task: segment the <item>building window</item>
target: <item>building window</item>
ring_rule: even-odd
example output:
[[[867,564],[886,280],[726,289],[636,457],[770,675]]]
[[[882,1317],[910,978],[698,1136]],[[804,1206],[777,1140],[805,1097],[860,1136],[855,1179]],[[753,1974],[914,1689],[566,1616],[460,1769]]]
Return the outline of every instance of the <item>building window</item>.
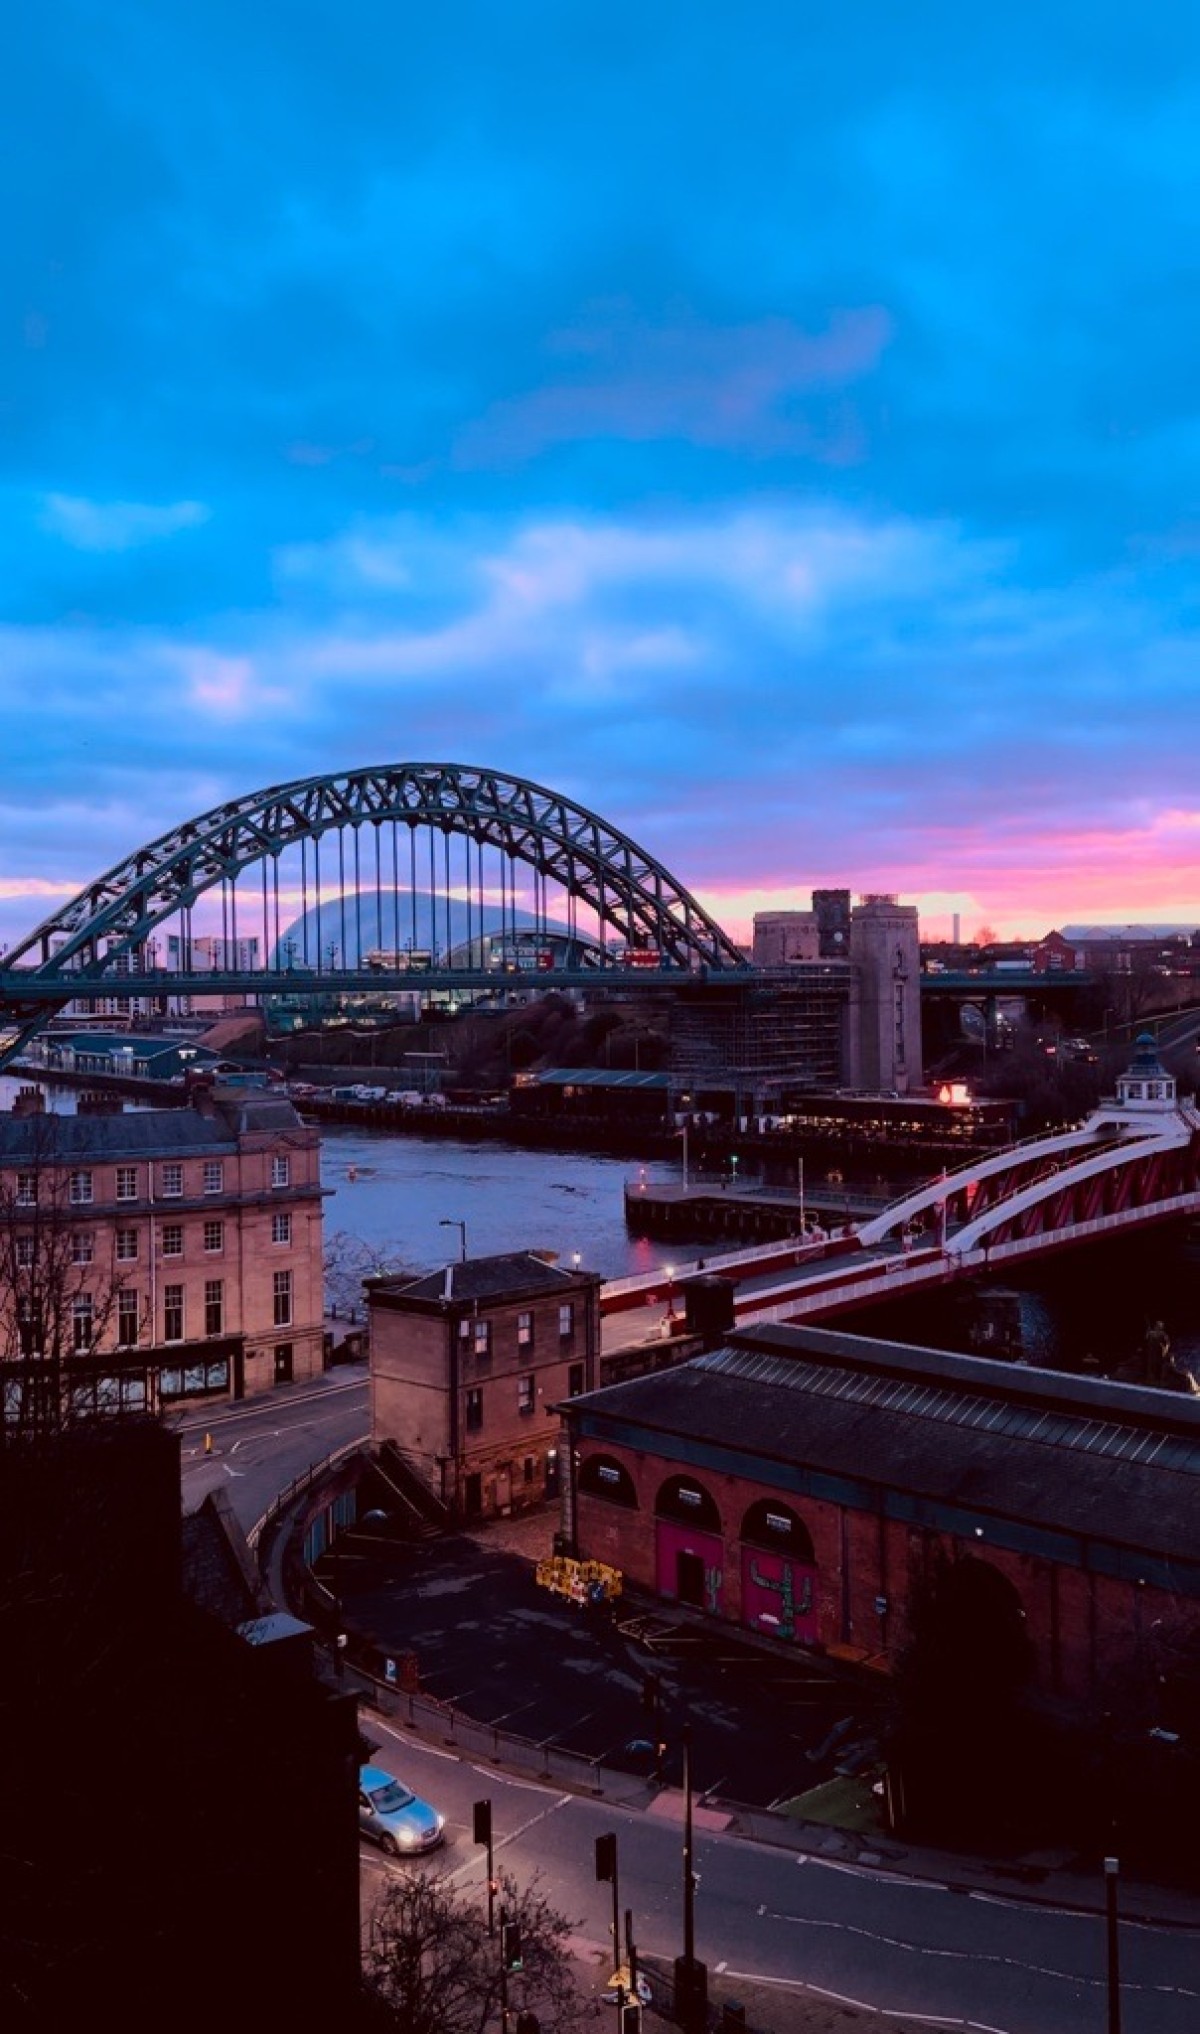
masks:
[[[137,1292],[123,1290],[118,1293],[117,1342],[120,1348],[129,1348],[137,1345],[139,1334],[139,1306]]]
[[[290,1183],[290,1159],[286,1156],[274,1156],[271,1163],[271,1184],[273,1188],[287,1187]]]
[[[89,1169],[71,1172],[69,1179],[69,1197],[72,1205],[90,1204],[93,1199],[93,1174]]]
[[[533,1456],[525,1456],[523,1466],[524,1482],[527,1486],[533,1484],[535,1480],[537,1458]]]
[[[290,1271],[276,1271],[273,1276],[273,1318],[275,1326],[290,1325],[292,1320],[292,1275]]]
[[[574,1339],[574,1305],[570,1302],[559,1305],[559,1338],[561,1342],[568,1342]]]
[[[171,1222],[162,1226],[162,1256],[167,1257],[183,1256],[183,1224]]]
[[[74,1350],[78,1353],[87,1351],[91,1348],[93,1332],[93,1300],[91,1294],[80,1294],[75,1296],[72,1305],[72,1336]]]
[[[572,1363],[568,1369],[568,1396],[573,1397],[583,1394],[585,1387],[585,1367],[583,1363]]]
[[[23,1236],[16,1239],[16,1263],[19,1268],[28,1268],[32,1266],[35,1260],[35,1246],[33,1237]]]
[[[119,1166],[116,1170],[116,1200],[121,1201],[130,1201],[137,1199],[137,1168],[133,1166]]]
[[[483,1425],[483,1389],[469,1389],[466,1393],[465,1423],[467,1431],[478,1431]]]
[[[184,1334],[184,1287],[180,1284],[169,1284],[164,1287],[164,1340],[168,1342],[182,1341]]]
[[[473,1322],[473,1349],[477,1360],[487,1360],[491,1353],[491,1320],[476,1318]]]
[[[206,1280],[204,1291],[205,1325],[205,1334],[209,1336],[220,1335],[223,1331],[223,1280]]]
[[[223,1222],[218,1220],[206,1220],[203,1226],[204,1249],[206,1253],[219,1253],[223,1251]]]
[[[94,1239],[91,1232],[83,1231],[74,1231],[71,1240],[71,1260],[73,1264],[87,1264],[93,1262],[94,1252]]]
[[[292,1240],[292,1218],[290,1213],[275,1213],[272,1218],[272,1243],[279,1245],[290,1245]]]
[[[523,1311],[518,1314],[517,1323],[517,1342],[519,1348],[532,1348],[534,1337],[534,1317],[532,1311]]]
[[[37,1180],[34,1172],[19,1172],[17,1176],[16,1189],[16,1204],[20,1207],[31,1207],[37,1205]]]
[[[183,1192],[183,1164],[171,1162],[162,1165],[162,1192],[165,1197],[181,1197]]]
[[[135,1261],[138,1256],[138,1233],[136,1228],[123,1227],[116,1230],[115,1254],[118,1261],[126,1262]]]
[[[518,1378],[517,1395],[518,1411],[521,1416],[531,1415],[535,1410],[536,1398],[534,1373],[529,1373]]]
[[[203,1190],[206,1195],[217,1194],[223,1192],[223,1165],[221,1161],[211,1161],[205,1161],[203,1168]]]

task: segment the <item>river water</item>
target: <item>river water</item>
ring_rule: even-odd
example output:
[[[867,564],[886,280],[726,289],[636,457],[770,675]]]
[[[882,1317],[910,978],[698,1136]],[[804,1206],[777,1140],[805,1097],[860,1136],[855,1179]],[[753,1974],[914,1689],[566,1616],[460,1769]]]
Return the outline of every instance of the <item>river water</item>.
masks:
[[[648,1182],[677,1179],[680,1169],[662,1161],[634,1162],[568,1151],[515,1149],[490,1140],[478,1142],[323,1125],[322,1180],[330,1195],[325,1207],[326,1237],[341,1230],[369,1244],[386,1262],[424,1272],[459,1256],[462,1238],[456,1224],[465,1223],[467,1252],[471,1257],[529,1250],[552,1252],[569,1268],[577,1251],[581,1267],[612,1278],[656,1269],[678,1256],[678,1248],[630,1238],[624,1223],[623,1191],[626,1180],[644,1175]]]

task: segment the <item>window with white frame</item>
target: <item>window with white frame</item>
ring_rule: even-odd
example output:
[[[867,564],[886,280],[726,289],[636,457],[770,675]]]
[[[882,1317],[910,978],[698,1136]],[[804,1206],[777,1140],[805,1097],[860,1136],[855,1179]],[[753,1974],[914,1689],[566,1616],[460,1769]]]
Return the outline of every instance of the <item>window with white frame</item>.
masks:
[[[21,1236],[16,1239],[16,1263],[19,1268],[28,1268],[32,1266],[35,1260],[35,1248],[34,1239],[29,1236]]]
[[[116,1230],[115,1245],[115,1254],[118,1261],[127,1262],[136,1260],[138,1256],[138,1230],[132,1227],[121,1227]]]
[[[137,1199],[137,1166],[118,1166],[116,1170],[116,1200],[121,1201],[131,1201]]]
[[[71,1262],[76,1265],[92,1263],[94,1256],[94,1237],[91,1231],[76,1230],[71,1235]]]
[[[572,1340],[574,1335],[574,1305],[570,1301],[559,1305],[559,1338],[561,1342],[567,1342]]]
[[[162,1165],[161,1188],[163,1196],[169,1198],[181,1197],[183,1193],[183,1167],[181,1163],[167,1162]]]
[[[223,1249],[224,1225],[221,1220],[205,1220],[203,1227],[203,1240],[205,1252],[209,1254],[221,1253]]]
[[[182,1284],[166,1284],[163,1289],[163,1332],[165,1342],[182,1341],[184,1336],[184,1288]]]
[[[519,1348],[532,1348],[534,1337],[534,1317],[532,1311],[523,1311],[518,1313],[517,1320],[517,1343]]]
[[[203,1190],[206,1195],[217,1194],[223,1192],[223,1163],[217,1159],[203,1162]]]
[[[210,1336],[222,1335],[224,1322],[223,1305],[223,1280],[206,1280],[204,1292],[205,1322],[205,1335]]]
[[[167,1257],[182,1257],[184,1250],[182,1223],[169,1222],[163,1224],[161,1234],[162,1256]]]
[[[93,1199],[93,1175],[91,1170],[72,1171],[69,1177],[69,1198],[72,1205],[90,1204]]]
[[[491,1353],[491,1320],[483,1318],[474,1318],[472,1325],[472,1334],[473,1350],[477,1359],[487,1359]]]
[[[85,1352],[91,1348],[93,1335],[94,1318],[94,1304],[91,1294],[77,1294],[72,1301],[72,1338],[74,1350],[78,1352]]]
[[[275,1272],[273,1276],[273,1317],[275,1326],[290,1325],[292,1320],[292,1277],[291,1270]]]
[[[534,1373],[529,1373],[518,1378],[517,1396],[518,1412],[522,1417],[530,1415],[535,1411],[536,1395]]]
[[[16,1190],[16,1205],[20,1207],[31,1207],[37,1205],[37,1177],[34,1172],[25,1171],[17,1173]]]
[[[140,1312],[138,1294],[133,1291],[122,1289],[118,1294],[117,1329],[117,1343],[120,1348],[136,1347],[139,1337],[139,1320]]]
[[[290,1245],[292,1240],[292,1218],[290,1212],[274,1213],[272,1220],[272,1243],[278,1245]]]
[[[272,1158],[271,1165],[271,1187],[276,1188],[287,1187],[290,1183],[290,1159],[286,1156],[277,1155]]]

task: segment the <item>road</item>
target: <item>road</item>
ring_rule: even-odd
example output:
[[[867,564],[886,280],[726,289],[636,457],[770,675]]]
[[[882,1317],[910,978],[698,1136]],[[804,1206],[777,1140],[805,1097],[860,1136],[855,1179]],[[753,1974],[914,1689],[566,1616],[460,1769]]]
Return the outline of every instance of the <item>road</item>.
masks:
[[[699,1811],[695,1845],[697,1953],[728,1980],[813,1992],[897,2015],[918,2015],[943,2026],[1008,2034],[1096,2034],[1107,2018],[1103,1919],[989,1891],[967,1891],[743,1839],[727,1830],[700,1826],[708,1817]],[[368,1729],[382,1742],[379,1757],[448,1815],[447,1848],[425,1866],[480,1882],[484,1860],[471,1841],[472,1802],[491,1797],[499,1859],[523,1880],[540,1871],[554,1902],[578,1924],[579,1954],[602,1973],[611,1895],[593,1879],[594,1837],[610,1828],[618,1832],[622,1906],[631,1907],[640,1950],[670,1960],[682,1949],[682,1834],[677,1793],[662,1794],[650,1808],[633,1812],[495,1773],[368,1715]],[[175,1421],[182,1438],[184,1502],[192,1510],[213,1487],[226,1489],[242,1526],[254,1524],[280,1488],[339,1446],[366,1435],[368,1386],[360,1365],[258,1400]],[[1193,2034],[1200,2021],[1200,1914],[1187,1928],[1125,1922],[1121,1928],[1122,2034]],[[367,1879],[396,1868],[364,1850]]]
[[[748,1842],[728,1833],[696,1832],[696,1952],[728,1983],[755,1983],[842,2000],[896,2016],[919,2016],[943,2026],[1015,2034],[1097,2034],[1106,2016],[1104,1921],[990,1893],[963,1892]],[[447,1849],[424,1866],[482,1886],[484,1855],[471,1843],[472,1802],[491,1798],[498,1861],[523,1882],[539,1871],[552,1898],[577,1926],[577,1954],[603,1974],[611,1894],[594,1880],[594,1837],[610,1829],[618,1834],[621,1906],[631,1908],[640,1953],[671,1959],[682,1948],[682,1836],[678,1796],[671,1796],[672,1819],[634,1812],[498,1775],[366,1716],[366,1727],[380,1742],[379,1761],[435,1802],[447,1817]],[[1200,1932],[1126,1923],[1121,1930],[1123,2034],[1193,2034],[1200,2017]],[[397,1869],[371,1854],[365,1868],[372,1877]]]

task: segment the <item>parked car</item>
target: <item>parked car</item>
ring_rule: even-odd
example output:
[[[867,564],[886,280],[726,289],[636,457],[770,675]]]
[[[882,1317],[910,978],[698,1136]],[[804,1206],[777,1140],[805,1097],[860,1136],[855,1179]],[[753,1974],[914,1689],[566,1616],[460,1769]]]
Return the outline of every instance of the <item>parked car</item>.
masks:
[[[381,1768],[368,1764],[359,1767],[359,1833],[368,1837],[392,1855],[407,1856],[422,1854],[436,1848],[443,1841],[444,1819],[434,1808]]]

